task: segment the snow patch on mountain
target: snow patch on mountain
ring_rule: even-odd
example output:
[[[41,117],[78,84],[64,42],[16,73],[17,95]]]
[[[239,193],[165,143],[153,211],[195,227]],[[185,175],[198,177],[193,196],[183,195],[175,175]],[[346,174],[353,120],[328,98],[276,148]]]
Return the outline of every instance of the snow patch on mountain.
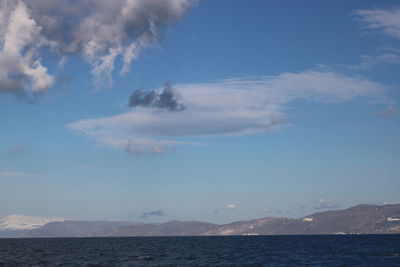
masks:
[[[61,221],[65,221],[65,219],[60,217],[50,217],[50,218],[34,216],[18,215],[10,215],[0,219],[0,230],[29,230],[33,229],[38,228],[50,222]]]

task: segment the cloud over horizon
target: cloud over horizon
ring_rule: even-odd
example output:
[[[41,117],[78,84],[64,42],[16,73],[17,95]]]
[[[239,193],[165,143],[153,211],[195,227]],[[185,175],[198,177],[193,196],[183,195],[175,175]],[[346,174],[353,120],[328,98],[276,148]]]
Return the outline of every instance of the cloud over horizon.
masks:
[[[310,70],[298,73],[285,73],[275,76],[268,76],[228,79],[207,83],[179,84],[174,85],[174,91],[179,96],[181,103],[186,108],[176,112],[155,105],[137,106],[130,111],[114,116],[76,121],[67,125],[68,129],[86,136],[95,140],[99,143],[110,147],[119,148],[135,154],[146,153],[163,153],[172,149],[177,145],[194,145],[192,143],[178,139],[182,137],[211,136],[238,136],[269,132],[280,128],[287,121],[287,115],[284,111],[291,104],[298,102],[341,103],[347,102],[360,97],[379,103],[385,103],[389,101],[386,93],[388,89],[382,84],[371,81],[365,78],[347,76],[335,72]],[[159,95],[163,93],[164,88],[153,90],[148,94]]]
[[[156,210],[147,212],[143,212],[141,216],[137,217],[139,218],[143,218],[144,219],[149,217],[150,216],[167,216],[167,215],[164,211],[159,209],[160,210]]]
[[[18,1],[0,0],[0,92],[11,92],[25,94],[43,94],[55,83],[55,78],[43,61],[41,56],[50,54],[59,58],[61,67],[69,54],[77,54],[81,56],[91,65],[94,84],[96,89],[112,86],[112,73],[115,67],[115,61],[121,57],[122,65],[119,71],[121,75],[129,72],[132,61],[136,59],[141,51],[159,39],[161,29],[171,23],[181,18],[193,4],[194,0],[89,0],[22,0]]]
[[[338,204],[336,204],[328,201],[324,199],[319,199],[318,203],[315,205],[313,209],[316,210],[323,210],[336,209],[342,207]]]
[[[223,208],[227,210],[232,210],[237,208],[237,206],[233,204],[228,204]]]

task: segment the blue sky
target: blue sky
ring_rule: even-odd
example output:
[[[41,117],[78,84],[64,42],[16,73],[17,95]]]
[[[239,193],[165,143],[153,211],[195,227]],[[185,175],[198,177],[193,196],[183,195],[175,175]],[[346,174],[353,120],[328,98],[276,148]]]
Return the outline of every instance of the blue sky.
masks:
[[[400,122],[398,112],[400,75],[400,8],[397,1],[210,1],[170,0],[166,1],[118,0],[109,8],[107,1],[97,1],[90,10],[91,0],[78,2],[73,10],[67,1],[4,1],[0,2],[0,105],[1,109],[0,168],[0,216],[16,214],[83,219],[132,220],[136,221],[201,220],[219,223],[270,216],[298,217],[322,210],[343,208],[362,203],[399,203],[400,176]],[[130,100],[134,91],[137,102]]]

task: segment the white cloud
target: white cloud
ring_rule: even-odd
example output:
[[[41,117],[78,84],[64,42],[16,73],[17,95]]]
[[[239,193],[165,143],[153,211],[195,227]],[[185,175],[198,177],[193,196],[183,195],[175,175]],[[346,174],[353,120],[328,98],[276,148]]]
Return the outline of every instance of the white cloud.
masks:
[[[48,71],[40,57],[42,52],[51,52],[56,56],[61,56],[61,62],[65,62],[67,56],[73,53],[81,54],[91,64],[96,88],[111,86],[115,62],[118,57],[122,57],[123,65],[119,73],[123,74],[129,71],[132,60],[136,59],[141,51],[159,39],[159,33],[161,28],[182,17],[191,6],[194,0],[75,0],[68,1],[62,0],[22,0],[18,1],[0,0],[0,91],[35,93],[42,93],[48,90],[54,82],[54,78]],[[42,50],[48,47],[47,51]]]
[[[224,207],[224,208],[230,210],[238,208],[235,206],[237,205],[232,204],[229,204]]]
[[[10,177],[40,177],[43,175],[29,173],[17,172],[0,172],[0,178],[1,176]]]
[[[162,153],[172,149],[177,145],[185,145],[194,144],[177,139],[182,137],[205,136],[230,136],[269,132],[280,128],[285,121],[287,116],[284,111],[291,103],[301,101],[307,102],[311,101],[327,103],[338,103],[350,101],[358,97],[363,97],[374,101],[387,102],[385,86],[381,84],[362,78],[350,77],[337,73],[311,70],[299,73],[286,73],[276,76],[267,76],[252,78],[229,79],[210,83],[180,84],[174,86],[174,93],[185,108],[181,110],[176,111],[155,107],[135,107],[131,111],[115,116],[84,120],[71,123],[67,126],[70,130],[80,133],[96,140],[101,144],[116,148],[121,148],[133,153]],[[158,91],[164,90],[160,87]]]
[[[400,38],[400,7],[396,7],[388,9],[365,9],[357,10],[354,12],[357,16],[358,20],[365,24],[366,27],[370,29],[380,31],[385,34],[396,38]]]
[[[400,38],[400,6],[384,9],[365,9],[355,10],[352,14],[356,16],[356,20],[360,22],[364,27],[374,33],[378,33],[395,38],[395,39]],[[394,64],[400,64],[400,51],[394,47],[386,47],[382,50],[387,50],[387,52],[373,55],[364,55],[360,57],[360,62],[359,64],[347,66],[348,69],[359,71],[369,70],[370,69],[381,65]]]
[[[10,11],[9,13],[7,26],[3,30],[3,36],[0,36],[2,41],[2,50],[0,50],[0,91],[14,91],[26,89],[33,93],[41,93],[51,86],[54,78],[47,73],[47,68],[42,65],[39,57],[37,56],[39,47],[46,43],[45,39],[40,36],[41,27],[31,17],[26,6],[23,2],[18,2],[15,8]]]

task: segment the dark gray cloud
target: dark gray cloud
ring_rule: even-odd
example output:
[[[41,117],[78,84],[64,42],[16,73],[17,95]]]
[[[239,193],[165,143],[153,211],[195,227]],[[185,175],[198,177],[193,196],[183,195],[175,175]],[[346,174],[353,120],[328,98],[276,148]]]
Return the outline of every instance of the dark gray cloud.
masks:
[[[140,218],[146,218],[150,216],[167,216],[167,214],[162,210],[155,210],[153,211],[147,212],[143,212],[141,216],[138,217]]]
[[[136,90],[131,96],[129,102],[129,107],[149,107],[165,109],[172,111],[181,111],[185,109],[185,105],[181,102],[176,94],[173,89],[170,83],[165,83],[162,91],[150,90]]]

